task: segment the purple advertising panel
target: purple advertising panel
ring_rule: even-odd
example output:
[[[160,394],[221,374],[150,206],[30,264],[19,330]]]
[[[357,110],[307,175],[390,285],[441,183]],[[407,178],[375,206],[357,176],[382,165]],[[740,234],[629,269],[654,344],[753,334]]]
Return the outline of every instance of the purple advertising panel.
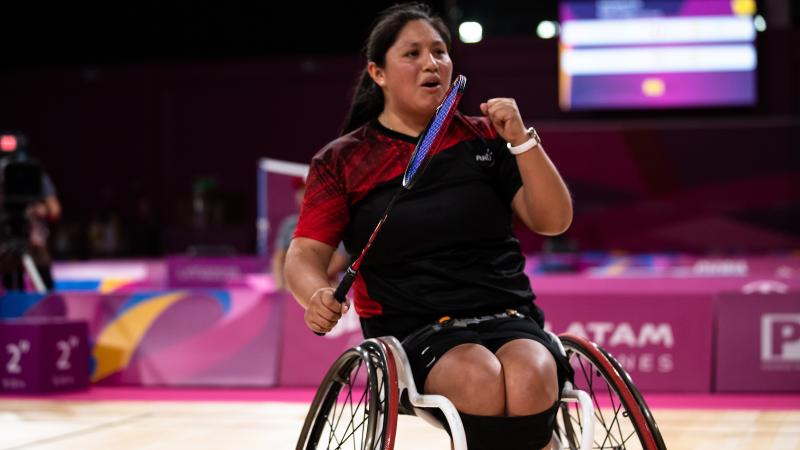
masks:
[[[304,310],[289,294],[283,294],[287,297],[283,323],[284,329],[282,344],[280,371],[280,386],[318,386],[322,380],[325,374],[337,357],[347,349],[359,344],[363,339],[359,321],[354,307],[346,314],[332,331],[324,336],[318,336],[307,327],[303,319]]]
[[[85,322],[58,318],[28,317],[29,318],[8,319],[0,321],[0,346],[3,350],[0,368],[0,390],[6,392],[36,393],[86,389],[89,384],[89,352],[87,326]]]
[[[712,298],[706,295],[654,294],[631,295],[627,294],[550,294],[540,296],[537,302],[546,314],[546,326],[556,334],[566,332],[582,335],[610,352],[627,370],[637,386],[644,391],[682,391],[709,392],[711,385],[712,342]]]
[[[716,366],[715,387],[716,391],[789,391],[800,392],[800,291],[786,294],[754,294],[748,295],[733,293],[719,295],[716,304]]]
[[[268,259],[261,257],[243,257],[245,256],[216,258],[181,256],[171,256],[166,259],[167,269],[167,287],[171,289],[178,288],[239,288],[248,287],[257,288],[259,285],[253,285],[253,278],[264,277],[268,269]]]

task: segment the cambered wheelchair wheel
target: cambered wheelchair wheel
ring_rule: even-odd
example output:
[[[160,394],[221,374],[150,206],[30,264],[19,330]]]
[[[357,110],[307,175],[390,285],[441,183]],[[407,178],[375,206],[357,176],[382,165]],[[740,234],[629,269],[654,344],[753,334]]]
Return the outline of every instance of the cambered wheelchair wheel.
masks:
[[[320,385],[306,418],[296,450],[328,449],[389,450],[393,449],[398,413],[398,393],[395,363],[390,350],[379,340],[367,340],[360,345],[344,352],[331,367]]]
[[[593,449],[625,449],[666,450],[666,447],[651,413],[642,396],[621,364],[602,348],[579,336],[570,334],[563,334],[559,337],[572,366],[575,371],[574,388],[585,392],[591,397],[594,408],[595,418],[582,417],[580,407],[575,403],[562,402],[557,420],[557,432],[564,448],[574,450],[579,449],[581,432],[587,420],[594,420],[594,440]]]

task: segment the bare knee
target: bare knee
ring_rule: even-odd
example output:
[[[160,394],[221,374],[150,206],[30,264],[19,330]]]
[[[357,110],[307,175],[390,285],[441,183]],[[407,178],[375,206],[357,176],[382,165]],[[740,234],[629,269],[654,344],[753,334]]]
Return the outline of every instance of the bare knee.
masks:
[[[459,411],[469,414],[485,416],[502,416],[505,411],[505,391],[503,369],[498,359],[484,347],[476,344],[462,344],[450,350],[434,365],[425,382],[425,392],[431,394],[438,394],[447,397]]]
[[[503,367],[505,385],[506,407],[506,414],[510,416],[516,416],[536,414],[550,408],[558,399],[558,380],[555,360],[551,353],[541,343],[527,339],[517,339],[506,344],[498,350],[496,355]]]

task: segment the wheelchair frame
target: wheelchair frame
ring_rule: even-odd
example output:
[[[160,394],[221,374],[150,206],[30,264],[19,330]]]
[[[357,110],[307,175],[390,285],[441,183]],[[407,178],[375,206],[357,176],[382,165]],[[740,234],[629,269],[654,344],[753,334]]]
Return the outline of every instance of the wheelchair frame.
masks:
[[[352,437],[354,441],[360,428],[362,434],[361,449],[393,450],[398,414],[417,415],[434,426],[449,429],[454,450],[468,450],[463,426],[456,408],[446,397],[440,395],[420,394],[415,384],[408,359],[400,342],[392,336],[364,340],[359,346],[346,350],[336,361],[328,372],[312,403],[297,445],[298,450],[341,448]],[[623,413],[631,422],[643,450],[667,450],[649,409],[624,368],[606,351],[582,337],[570,334],[557,335],[549,333],[557,343],[563,355],[576,357],[592,389],[595,372],[619,398],[620,406],[615,405],[612,397],[612,408],[618,413],[625,408]],[[626,443],[634,435],[622,436],[621,426],[617,440],[612,435],[617,417],[608,425],[597,410],[601,408],[595,396],[577,388],[569,379],[562,390],[561,407],[558,413],[560,420],[554,432],[561,444],[572,450],[589,450],[595,448],[627,448]],[[352,389],[356,376],[349,376],[355,366],[360,370],[362,363],[366,367],[365,374],[366,389],[361,399],[369,392],[369,400],[363,405],[365,422],[355,425],[352,401]],[[333,423],[331,417],[331,408],[335,417],[342,388],[346,382],[349,387],[345,400],[349,399],[353,416],[346,426],[343,439],[337,439],[334,434],[340,423],[341,416]],[[595,418],[607,434],[601,443],[597,442],[595,432]],[[327,447],[318,447],[323,438],[326,427],[330,428]],[[576,420],[570,414],[570,405],[574,405]],[[431,410],[439,410],[443,417],[437,417]],[[575,426],[580,427],[580,437],[576,434]],[[587,374],[585,365],[593,365]],[[343,405],[339,413],[347,408]]]

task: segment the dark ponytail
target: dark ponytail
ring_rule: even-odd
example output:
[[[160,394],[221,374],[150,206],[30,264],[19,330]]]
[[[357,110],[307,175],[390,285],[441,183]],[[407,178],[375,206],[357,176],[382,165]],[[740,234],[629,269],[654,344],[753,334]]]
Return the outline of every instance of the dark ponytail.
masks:
[[[359,78],[344,127],[341,134],[344,135],[377,117],[382,111],[384,104],[384,96],[383,92],[370,76],[366,68],[363,69]]]
[[[429,6],[421,3],[407,3],[390,7],[382,12],[373,25],[363,51],[368,62],[374,62],[378,67],[385,68],[385,57],[387,52],[396,40],[400,32],[407,23],[414,20],[426,20],[438,32],[445,43],[449,52],[451,45],[451,37],[447,26],[441,18],[433,14]],[[348,113],[341,134],[343,135],[378,117],[384,107],[384,95],[380,87],[374,82],[364,67],[358,80]]]

